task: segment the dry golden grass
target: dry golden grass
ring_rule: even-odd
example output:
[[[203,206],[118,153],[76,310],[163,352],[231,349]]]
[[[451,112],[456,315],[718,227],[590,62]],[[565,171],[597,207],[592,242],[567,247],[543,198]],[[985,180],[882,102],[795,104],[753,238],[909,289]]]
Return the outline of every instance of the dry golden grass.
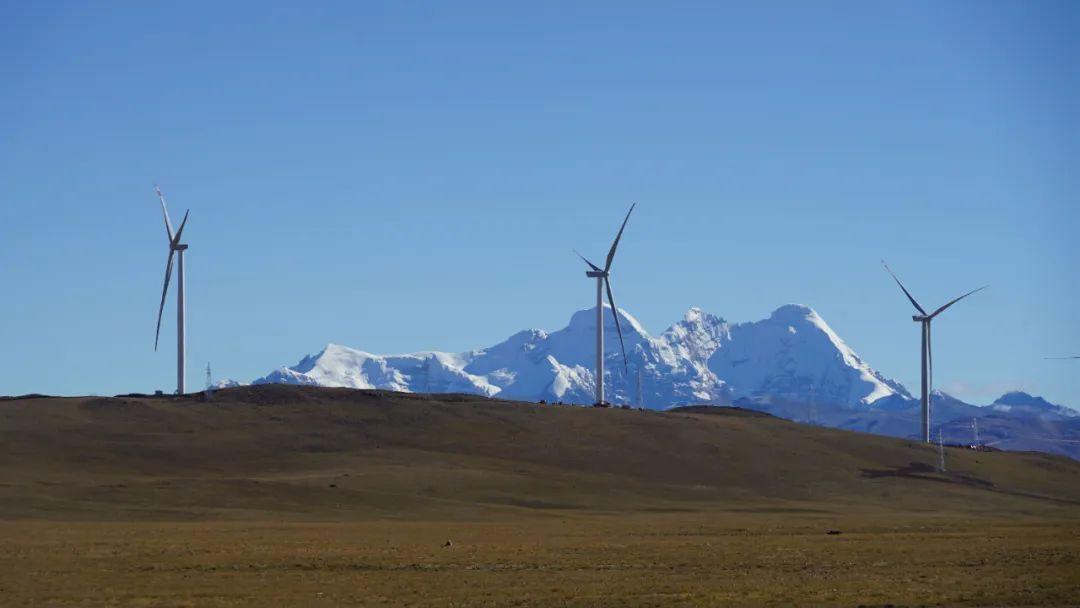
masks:
[[[721,604],[946,605],[1068,605],[1080,600],[1080,527],[1074,522],[1008,524],[1000,522],[770,514],[698,514],[532,517],[510,522],[200,523],[0,523],[0,592],[4,605],[157,606],[396,605],[415,606],[708,606]],[[824,533],[836,525],[844,532],[836,536]]]
[[[260,387],[222,391],[214,403],[160,399],[27,399],[0,401],[0,606],[247,606],[308,605],[515,606],[694,606],[759,604],[882,605],[1064,605],[1080,603],[1080,463],[1048,455],[948,450],[949,472],[936,473],[937,450],[907,441],[804,426],[748,412],[664,413],[512,404],[468,397],[440,397],[292,387]]]

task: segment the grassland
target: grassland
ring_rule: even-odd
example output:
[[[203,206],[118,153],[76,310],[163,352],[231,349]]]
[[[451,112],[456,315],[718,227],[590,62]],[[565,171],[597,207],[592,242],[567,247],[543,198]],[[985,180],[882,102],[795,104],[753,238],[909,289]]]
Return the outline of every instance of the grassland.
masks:
[[[912,442],[805,426],[740,410],[664,413],[514,404],[460,396],[440,397],[297,387],[259,387],[221,391],[213,403],[140,397],[0,400],[0,605],[161,606],[377,605],[684,606],[768,604],[879,605],[1070,605],[1080,600],[1080,464],[1057,456],[948,449],[946,473],[936,472],[937,451]]]

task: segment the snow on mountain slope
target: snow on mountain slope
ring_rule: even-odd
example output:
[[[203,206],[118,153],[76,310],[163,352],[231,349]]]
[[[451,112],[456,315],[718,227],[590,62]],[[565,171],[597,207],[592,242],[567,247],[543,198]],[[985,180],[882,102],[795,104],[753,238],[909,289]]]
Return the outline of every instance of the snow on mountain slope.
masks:
[[[499,383],[502,397],[535,400],[541,399],[583,403],[592,403],[595,387],[595,349],[596,309],[575,312],[566,328],[550,333],[537,330],[520,333],[493,347],[471,353],[471,360],[465,369],[471,373],[506,379]],[[609,309],[604,307],[606,388],[619,384],[625,374],[615,324]],[[619,310],[620,322],[629,360],[637,350],[652,351],[652,339],[637,320],[624,311]]]
[[[708,369],[725,382],[733,397],[753,397],[759,395],[779,396],[792,401],[829,403],[851,407],[861,407],[895,395],[911,398],[900,384],[885,378],[860,359],[836,334],[815,311],[806,306],[786,305],[774,311],[768,319],[731,326],[726,337],[708,359]]]
[[[380,356],[330,343],[317,355],[304,357],[296,366],[289,368],[283,367],[262,378],[255,380],[252,384],[277,383],[392,390],[410,392],[459,392],[481,394],[490,396],[500,392],[484,378],[469,374],[462,369],[462,356],[449,353],[433,352],[394,356]]]
[[[641,403],[656,409],[690,403],[729,403],[733,398],[769,392],[782,393],[793,399],[808,398],[813,390],[819,400],[834,399],[844,405],[866,405],[881,397],[908,394],[897,384],[885,379],[860,360],[810,308],[785,305],[764,321],[731,326],[721,318],[691,307],[684,318],[654,338],[626,311],[618,310],[628,359],[624,367],[615,325],[609,308],[604,308],[605,346],[605,387],[608,400],[617,403]],[[305,357],[296,366],[280,368],[254,383],[289,383],[420,392],[467,392],[513,399],[592,403],[595,392],[595,346],[596,308],[575,312],[565,328],[550,333],[537,329],[522,331],[491,347],[457,354],[434,351],[384,357],[332,344],[314,356]],[[639,375],[642,389],[640,399],[636,391]]]
[[[370,388],[417,392],[469,392],[512,399],[561,401],[573,403],[592,403],[595,393],[595,350],[596,308],[575,313],[566,328],[550,333],[537,329],[522,331],[491,347],[463,353],[428,352],[390,356],[380,356],[332,344],[314,356],[307,356],[293,367],[282,367],[253,383],[279,383]],[[609,308],[605,307],[605,380],[608,400],[619,404],[636,400],[636,377],[640,368],[645,399],[658,409],[673,404],[716,400],[718,381],[706,369],[703,361],[687,358],[687,344],[672,345],[669,338],[653,338],[634,317],[619,309],[620,322],[628,360],[624,367],[617,330]]]
[[[724,341],[730,340],[730,327],[724,319],[704,312],[699,307],[691,307],[682,320],[673,325],[660,336],[669,346],[676,356],[694,362],[706,362]]]
[[[240,382],[232,379],[227,378],[215,381],[211,384],[211,388],[216,390],[218,389],[233,388],[238,387],[243,385]]]

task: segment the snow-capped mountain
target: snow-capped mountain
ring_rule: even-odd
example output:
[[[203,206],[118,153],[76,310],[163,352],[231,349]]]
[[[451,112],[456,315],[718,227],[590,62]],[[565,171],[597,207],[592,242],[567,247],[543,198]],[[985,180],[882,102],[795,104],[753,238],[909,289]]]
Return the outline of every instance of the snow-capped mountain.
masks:
[[[409,392],[456,392],[481,394],[491,396],[500,392],[498,387],[490,385],[484,378],[472,375],[463,370],[465,360],[463,356],[449,353],[433,352],[391,356],[380,356],[330,343],[319,354],[306,356],[295,366],[281,368],[263,378],[255,380],[252,384],[276,383],[361,388],[373,388]]]
[[[640,373],[642,392],[640,402],[657,409],[689,403],[728,403],[737,398],[769,394],[800,401],[820,400],[851,407],[865,407],[882,398],[894,396],[911,399],[903,387],[874,371],[851,350],[813,309],[804,306],[789,305],[777,309],[767,320],[731,325],[721,318],[691,307],[684,318],[656,337],[650,335],[633,316],[620,308],[619,313],[627,355],[624,367],[613,317],[605,310],[606,390],[612,403],[638,403],[637,382]],[[316,355],[304,357],[296,366],[281,368],[254,383],[289,383],[420,392],[464,392],[514,399],[592,403],[596,380],[594,372],[596,308],[575,312],[566,328],[549,333],[538,329],[522,331],[491,347],[462,353],[426,352],[386,357],[332,344]]]
[[[867,406],[883,398],[899,395],[910,398],[903,386],[884,377],[869,366],[836,334],[814,310],[806,306],[789,305],[776,309],[768,319],[731,326],[708,360],[708,368],[719,378],[723,379],[730,394],[735,397],[749,397],[767,395],[802,402],[820,402],[852,407]]]
[[[786,304],[761,321],[734,324],[695,308],[658,336],[652,336],[627,311],[618,310],[628,359],[624,367],[611,310],[604,308],[606,397],[614,404],[640,404],[657,410],[687,404],[738,405],[813,424],[915,439],[919,431],[919,403],[903,386],[875,371],[850,348],[813,309],[805,306]],[[281,383],[439,393],[469,393],[518,400],[591,404],[596,380],[594,372],[596,308],[575,312],[566,327],[550,333],[539,329],[524,330],[495,345],[461,353],[431,351],[400,355],[377,355],[334,344],[290,367],[282,367],[252,383]],[[1080,413],[1021,392],[1008,393],[988,406],[971,405],[937,390],[931,397],[933,424],[943,429],[946,442],[967,438],[973,417],[995,431],[986,434],[998,447],[1024,449],[1032,447],[1080,457],[1075,437],[1080,433]]]
[[[380,356],[332,344],[316,355],[306,357],[293,367],[283,367],[254,383],[268,382],[382,389],[415,392],[464,392],[514,399],[562,401],[574,403],[591,403],[595,388],[594,360],[596,315],[593,309],[575,312],[566,328],[550,333],[536,329],[522,331],[491,347],[462,353],[428,352],[391,356]],[[646,394],[652,394],[656,407],[665,407],[672,402],[711,401],[718,383],[702,365],[690,365],[688,359],[675,353],[666,340],[651,337],[634,318],[622,310],[618,311],[629,364],[624,368],[614,321],[609,312],[605,310],[606,385],[613,403],[627,402],[631,395],[627,392],[628,378],[636,379],[636,370],[641,369]]]
[[[220,389],[233,388],[237,387],[242,386],[242,383],[238,381],[228,378],[215,381],[211,384],[211,388],[216,390]]]

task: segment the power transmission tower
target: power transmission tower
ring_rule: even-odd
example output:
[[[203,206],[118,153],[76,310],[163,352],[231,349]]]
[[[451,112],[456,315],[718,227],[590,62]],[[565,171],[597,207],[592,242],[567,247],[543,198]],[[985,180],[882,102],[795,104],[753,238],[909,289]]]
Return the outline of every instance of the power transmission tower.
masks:
[[[642,377],[642,371],[639,366],[637,370],[636,389],[637,395],[636,400],[639,407],[645,407],[644,403],[644,399]]]
[[[939,425],[938,432],[939,454],[940,464],[939,468],[941,473],[945,473],[946,471],[945,459],[944,455],[942,435],[942,429]]]

